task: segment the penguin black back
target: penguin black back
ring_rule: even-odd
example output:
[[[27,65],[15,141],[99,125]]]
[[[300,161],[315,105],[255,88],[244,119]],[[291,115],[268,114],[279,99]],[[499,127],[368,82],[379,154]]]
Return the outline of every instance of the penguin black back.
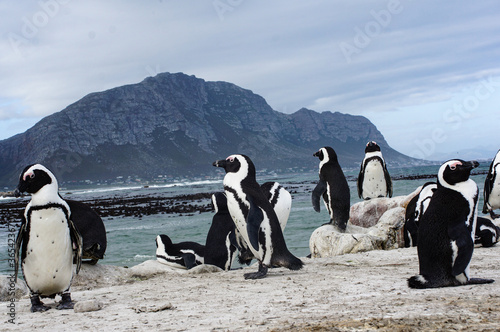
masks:
[[[83,243],[83,259],[90,259],[85,263],[95,264],[99,259],[103,259],[107,246],[106,230],[103,222],[100,216],[86,204],[78,201],[70,200],[66,200],[66,201],[70,208],[72,213],[72,220],[82,237]]]
[[[212,204],[215,210],[215,215],[213,216],[212,223],[207,235],[205,246],[205,250],[204,263],[217,266],[226,271],[230,269],[237,249],[235,245],[236,241],[235,234],[235,226],[228,209],[227,204],[227,200],[225,194],[221,192],[217,192],[212,195]]]
[[[313,207],[316,212],[320,212],[320,199],[322,197],[329,213],[330,219],[330,223],[338,227],[341,231],[345,230],[349,218],[350,204],[350,190],[344,174],[338,162],[337,156],[333,148],[326,146],[312,155],[320,159],[319,170],[319,181],[312,194],[312,201]]]

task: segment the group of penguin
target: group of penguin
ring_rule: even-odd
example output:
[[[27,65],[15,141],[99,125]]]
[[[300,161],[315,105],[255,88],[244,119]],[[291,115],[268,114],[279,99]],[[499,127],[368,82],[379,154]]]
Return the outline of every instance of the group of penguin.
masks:
[[[238,251],[239,263],[248,264],[255,258],[259,263],[258,271],[244,274],[245,279],[256,279],[266,277],[269,268],[284,267],[293,270],[301,269],[304,263],[287,249],[283,234],[291,208],[291,194],[277,182],[267,182],[261,186],[257,183],[255,166],[248,156],[237,153],[222,160],[215,161],[212,165],[224,169],[223,191],[211,195],[215,212],[205,245],[189,242],[173,243],[167,235],[157,235],[157,261],[179,267],[190,268],[202,263],[215,265],[228,271]],[[28,165],[22,172],[16,191],[16,197],[24,192],[31,194],[31,200],[26,207],[16,241],[15,262],[16,279],[20,261],[26,285],[30,288],[31,311],[44,311],[50,309],[39,298],[61,296],[57,309],[74,308],[69,291],[74,271],[78,273],[83,258],[88,258],[92,264],[103,258],[106,247],[106,234],[101,218],[85,204],[64,199],[59,195],[57,180],[50,170],[40,164]],[[417,244],[420,273],[407,281],[410,288],[425,288],[487,283],[494,280],[469,277],[469,266],[474,246],[475,236],[490,231],[496,235],[486,245],[493,245],[498,239],[498,228],[492,223],[480,222],[478,227],[477,209],[478,187],[470,178],[470,171],[479,164],[456,159],[448,161],[441,166],[437,175],[437,183],[424,185],[407,210],[407,222],[404,230],[413,245]],[[318,212],[321,197],[327,208],[331,224],[344,232],[349,218],[350,200],[349,187],[332,147],[324,147],[312,155],[319,158],[319,181],[312,193],[313,209]],[[368,142],[357,183],[359,197],[365,199],[392,196],[392,183],[379,147],[375,142]],[[493,210],[500,208],[500,177],[496,176],[500,162],[500,150],[491,165],[485,184],[485,200],[483,212],[493,215]]]

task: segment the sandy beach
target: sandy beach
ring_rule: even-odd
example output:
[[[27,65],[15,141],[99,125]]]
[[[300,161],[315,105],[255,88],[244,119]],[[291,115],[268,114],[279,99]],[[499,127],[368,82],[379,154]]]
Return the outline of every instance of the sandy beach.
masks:
[[[421,290],[408,289],[406,279],[419,271],[416,247],[384,251],[380,250],[328,258],[312,259],[302,258],[306,264],[302,271],[290,271],[282,268],[270,270],[268,278],[250,281],[243,278],[245,272],[256,270],[256,266],[225,272],[203,273],[203,266],[187,271],[175,271],[155,261],[148,261],[136,267],[127,268],[99,265],[93,267],[85,266],[74,282],[72,296],[79,309],[59,311],[53,308],[43,313],[31,313],[29,298],[22,298],[16,305],[15,325],[8,323],[9,316],[5,315],[2,330],[16,331],[41,329],[55,331],[247,331],[373,331],[432,331],[437,330],[496,331],[500,330],[500,280],[492,284]],[[489,248],[476,247],[471,265],[471,276],[498,279],[499,246]],[[55,308],[56,301],[45,298],[44,303]],[[93,273],[102,274],[95,280],[88,280]],[[87,305],[100,310],[81,309]]]

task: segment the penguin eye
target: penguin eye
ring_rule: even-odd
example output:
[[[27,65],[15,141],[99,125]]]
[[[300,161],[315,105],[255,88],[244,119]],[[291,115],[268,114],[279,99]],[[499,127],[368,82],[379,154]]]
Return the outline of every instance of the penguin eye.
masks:
[[[450,168],[451,170],[455,170],[456,169],[456,165],[451,165]]]
[[[23,177],[23,181],[27,181],[29,179],[27,178],[32,179],[36,176],[35,175],[34,172],[30,172],[32,173],[27,173],[27,174],[25,173]]]
[[[234,157],[229,157],[226,159],[230,162],[234,162]]]

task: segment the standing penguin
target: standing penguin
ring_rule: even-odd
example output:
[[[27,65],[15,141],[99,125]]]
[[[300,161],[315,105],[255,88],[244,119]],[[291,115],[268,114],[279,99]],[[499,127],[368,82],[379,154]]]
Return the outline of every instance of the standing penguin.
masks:
[[[358,192],[359,197],[366,200],[379,197],[392,197],[392,182],[389,174],[387,170],[386,164],[381,152],[380,146],[375,141],[371,141],[367,143],[365,150],[365,156],[362,162],[357,182]]]
[[[82,263],[87,263],[93,265],[95,265],[99,259],[103,259],[107,247],[106,230],[103,222],[100,216],[92,209],[88,205],[84,203],[72,200],[66,200],[66,201],[70,208],[72,216],[72,220],[79,233],[82,237],[83,242],[82,253],[82,259],[88,259],[88,261],[82,261]]]
[[[282,186],[277,182],[266,182],[261,185],[261,189],[273,208],[278,218],[282,232],[285,229],[289,216],[291,210],[292,198],[290,193]]]
[[[410,201],[406,209],[405,215],[404,234],[405,247],[417,246],[418,240],[418,227],[420,219],[425,211],[431,199],[433,194],[437,188],[437,184],[434,182],[426,182],[422,187],[419,193],[414,197]]]
[[[205,250],[204,263],[217,266],[226,271],[230,269],[236,254],[236,233],[235,226],[228,209],[227,204],[227,200],[225,194],[221,192],[218,192],[212,195],[212,204],[215,210],[215,215],[213,216],[212,223],[207,235],[205,246]]]
[[[282,186],[277,182],[267,182],[261,185],[261,190],[271,204],[271,205],[275,212],[279,222],[282,232],[284,232],[289,216],[291,208],[292,200],[291,194]],[[236,231],[237,236],[236,237],[239,253],[238,257],[239,263],[249,265],[254,258],[255,258],[248,246],[238,231]]]
[[[418,242],[419,274],[408,279],[408,285],[412,288],[430,288],[476,284],[490,283],[494,281],[490,279],[469,278],[469,267],[473,252],[477,217],[477,209],[478,189],[476,183],[469,178],[471,170],[479,165],[476,161],[465,161],[456,159],[445,162],[440,168],[438,174],[437,188],[425,212],[420,219],[418,235]]]
[[[74,305],[69,292],[73,274],[73,259],[76,254],[76,273],[79,272],[82,254],[82,240],[80,235],[71,220],[71,211],[68,205],[58,194],[58,183],[54,175],[45,167],[39,164],[27,166],[21,174],[16,191],[16,197],[25,192],[32,194],[31,200],[26,207],[16,242],[15,259],[15,275],[17,279],[19,260],[19,251],[21,255],[21,265],[25,281],[30,290],[31,306],[31,312],[44,311],[51,309],[40,302],[40,297],[55,297],[58,293],[62,298],[56,309],[72,309]],[[76,249],[75,254],[73,250],[74,245]]]
[[[496,209],[500,209],[500,177],[498,174],[500,171],[500,149],[496,155],[494,159],[490,165],[489,169],[484,185],[484,198],[483,213],[485,214],[489,213],[493,219],[500,217],[492,211]]]
[[[328,212],[330,217],[330,224],[337,226],[341,231],[345,231],[347,223],[349,219],[350,203],[350,190],[347,181],[341,168],[338,162],[337,156],[333,148],[329,147],[324,147],[312,155],[319,158],[320,162],[319,167],[319,181],[312,193],[312,201],[313,207],[316,212],[320,212],[320,199],[322,196]]]
[[[290,253],[286,245],[278,219],[272,206],[265,196],[256,180],[256,173],[254,164],[247,156],[238,154],[230,156],[224,160],[219,160],[213,163],[214,166],[224,168],[226,172],[223,182],[228,204],[228,208],[236,227],[254,255],[259,261],[259,272],[244,274],[245,279],[256,279],[265,277],[270,266],[279,266],[294,270],[301,269],[303,265],[302,261]]]

